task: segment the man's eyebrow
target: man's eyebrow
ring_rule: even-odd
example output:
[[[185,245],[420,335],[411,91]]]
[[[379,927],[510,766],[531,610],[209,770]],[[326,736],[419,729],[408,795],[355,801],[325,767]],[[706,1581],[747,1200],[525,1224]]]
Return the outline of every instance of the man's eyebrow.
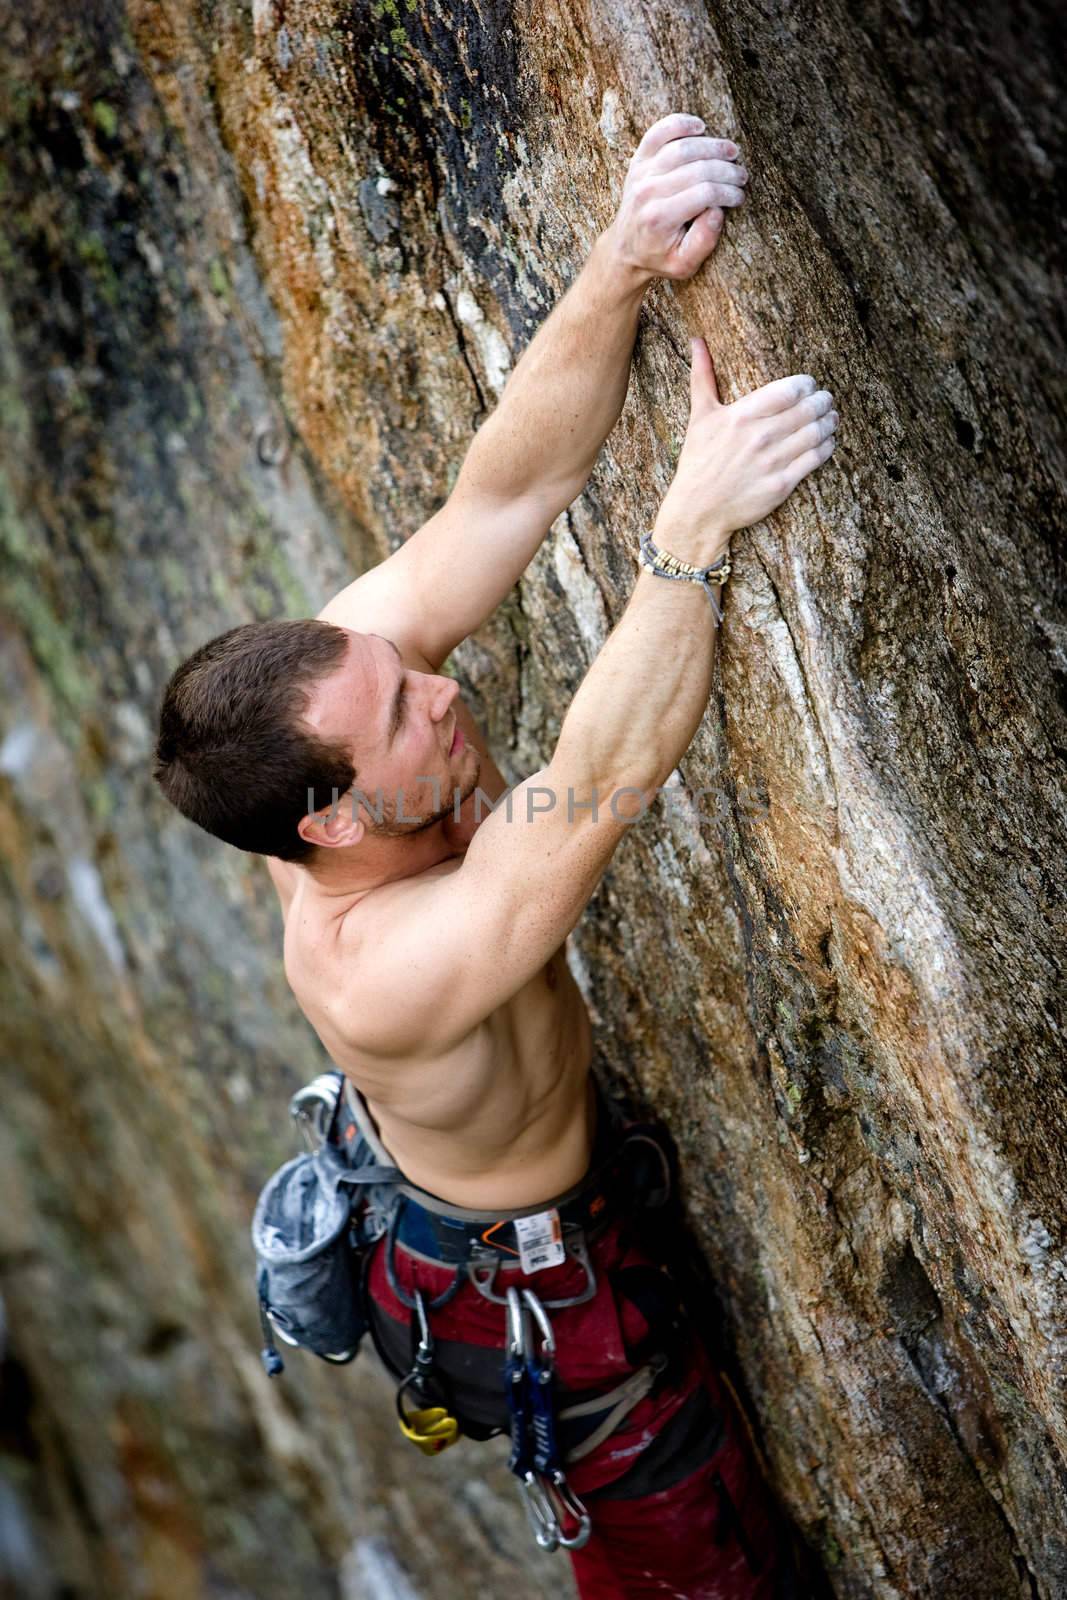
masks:
[[[398,687],[392,702],[388,725],[390,743],[395,734],[399,719],[400,706],[404,691],[404,677],[402,673]],[[403,659],[399,650],[394,642],[379,635],[374,636],[379,637],[392,648],[398,660],[402,663]]]

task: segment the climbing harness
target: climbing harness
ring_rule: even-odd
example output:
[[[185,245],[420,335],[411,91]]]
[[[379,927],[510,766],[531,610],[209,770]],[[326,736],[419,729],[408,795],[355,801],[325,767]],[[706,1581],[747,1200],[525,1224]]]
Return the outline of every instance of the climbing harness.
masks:
[[[385,1363],[399,1378],[395,1409],[402,1434],[425,1455],[437,1455],[463,1437],[484,1438],[510,1430],[511,1463],[536,1543],[545,1550],[581,1550],[591,1535],[590,1515],[569,1485],[565,1467],[591,1454],[651,1390],[669,1362],[660,1349],[613,1389],[561,1405],[557,1377],[557,1338],[549,1314],[594,1301],[599,1287],[589,1245],[621,1212],[663,1206],[673,1187],[670,1160],[652,1132],[613,1123],[604,1101],[596,1153],[587,1178],[550,1204],[494,1215],[454,1206],[411,1184],[391,1160],[359,1095],[339,1072],[322,1073],[292,1097],[289,1108],[308,1149],[274,1173],[259,1197],[252,1226],[265,1368],[271,1377],[285,1370],[274,1337],[336,1363],[352,1361],[369,1330]],[[460,1345],[468,1390],[462,1400],[438,1360],[430,1320],[467,1285],[505,1312],[502,1351],[473,1345]],[[410,1354],[384,1346],[386,1322],[367,1289],[370,1265],[379,1251],[388,1288],[409,1316]],[[571,1294],[545,1298],[512,1280],[568,1261],[582,1270]],[[410,1276],[425,1264],[453,1271],[434,1295],[402,1280],[397,1253],[407,1258]],[[472,1394],[481,1395],[489,1418],[466,1414]],[[496,1390],[499,1414],[487,1398]]]

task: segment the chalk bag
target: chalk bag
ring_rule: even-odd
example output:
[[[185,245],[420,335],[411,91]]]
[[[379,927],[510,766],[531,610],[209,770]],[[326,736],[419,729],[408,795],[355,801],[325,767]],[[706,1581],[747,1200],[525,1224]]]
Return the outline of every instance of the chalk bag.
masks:
[[[264,1364],[272,1377],[283,1368],[271,1338],[272,1331],[288,1344],[307,1348],[326,1360],[340,1364],[354,1359],[367,1325],[362,1314],[358,1282],[359,1243],[354,1237],[352,1191],[341,1179],[348,1169],[340,1153],[326,1144],[318,1152],[292,1158],[273,1175],[259,1197],[252,1224],[252,1240],[257,1260],[257,1279],[265,1339]]]

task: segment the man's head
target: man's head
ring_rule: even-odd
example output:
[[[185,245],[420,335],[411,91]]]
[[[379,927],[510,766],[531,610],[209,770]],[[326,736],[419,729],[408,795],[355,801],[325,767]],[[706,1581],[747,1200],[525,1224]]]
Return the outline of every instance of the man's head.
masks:
[[[337,670],[315,683],[305,715],[306,724],[327,744],[348,737],[357,773],[355,788],[367,801],[354,806],[349,796],[328,819],[309,813],[300,824],[301,837],[313,844],[333,848],[355,845],[368,832],[380,837],[398,838],[425,830],[453,813],[457,790],[464,799],[476,786],[480,765],[477,753],[465,742],[454,713],[459,687],[450,677],[406,668],[395,644],[380,635],[346,630],[348,649]]]
[[[191,820],[223,840],[245,850],[308,864],[317,849],[357,844],[366,832],[398,836],[427,826],[451,810],[455,788],[471,793],[479,773],[476,753],[466,745],[452,754],[457,686],[448,678],[406,670],[389,641],[316,620],[255,623],[238,627],[206,643],[178,668],[164,692],[154,776],[166,796]],[[380,788],[384,803],[380,824],[345,800],[328,819],[315,814],[356,786],[373,801]]]

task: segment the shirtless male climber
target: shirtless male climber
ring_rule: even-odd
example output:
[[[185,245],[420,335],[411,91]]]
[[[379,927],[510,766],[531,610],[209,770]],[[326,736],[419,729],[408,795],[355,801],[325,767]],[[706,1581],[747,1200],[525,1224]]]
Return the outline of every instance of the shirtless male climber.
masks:
[[[747,176],[734,143],[707,136],[699,118],[672,113],[649,128],[630,162],[618,213],[514,369],[498,405],[475,435],[448,501],[391,556],[334,597],[315,620],[249,623],[208,642],[174,673],[163,703],[156,775],[169,800],[218,838],[265,856],[285,913],[284,966],[294,993],[332,1060],[344,1073],[382,1154],[407,1180],[403,1221],[374,1247],[365,1281],[376,1346],[399,1375],[408,1367],[415,1311],[421,1306],[463,1430],[476,1438],[509,1426],[499,1379],[509,1327],[545,1356],[543,1314],[554,1337],[558,1417],[574,1399],[613,1395],[607,1423],[591,1409],[561,1425],[567,1480],[537,1506],[564,1526],[576,1495],[591,1521],[592,1537],[567,1539],[582,1599],[666,1594],[753,1600],[785,1592],[777,1529],[733,1403],[674,1296],[653,1234],[629,1225],[626,1180],[612,1184],[610,1111],[590,1072],[594,1046],[586,1008],[563,949],[623,836],[685,755],[710,697],[723,564],[732,534],[766,517],[833,452],[837,412],[809,375],[787,376],[723,405],[705,341],[692,340],[691,415],[674,480],[658,512],[645,560],[714,570],[702,581],[639,566],[627,608],[576,691],[549,762],[495,808],[508,789],[443,662],[509,593],[560,513],[579,495],[624,404],[642,297],[653,278],[689,279],[719,244],[726,209],[743,203]],[[538,1257],[520,1225],[529,1218],[556,1235]],[[462,1277],[456,1259],[467,1244],[494,1271]],[[568,1233],[585,1238],[577,1253],[558,1244]],[[542,1458],[533,1494],[552,1478]]]

